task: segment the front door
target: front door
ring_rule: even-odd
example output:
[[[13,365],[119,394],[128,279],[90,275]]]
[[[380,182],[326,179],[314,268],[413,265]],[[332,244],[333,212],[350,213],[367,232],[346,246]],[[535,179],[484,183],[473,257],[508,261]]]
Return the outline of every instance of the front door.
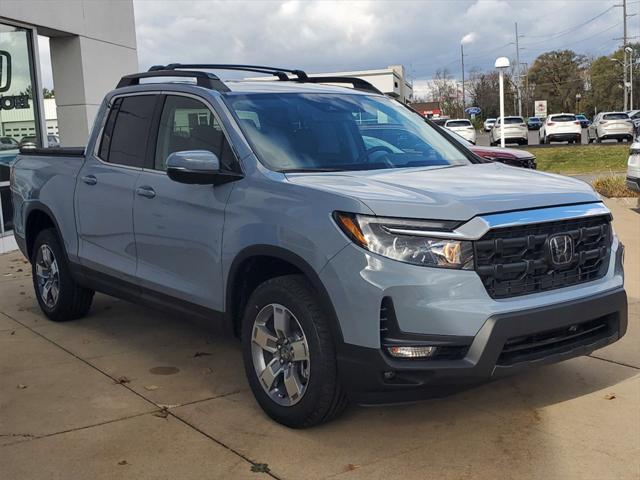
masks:
[[[222,167],[236,172],[239,168],[222,130],[211,109],[204,103],[191,96],[167,95],[164,101],[155,149],[155,160],[153,168],[144,169],[137,180],[134,204],[134,217],[137,257],[137,276],[140,286],[147,289],[215,310],[223,310],[221,248],[225,206],[233,184],[215,186],[181,184],[170,179],[166,173],[166,159],[172,152],[190,150],[207,150],[217,154]]]
[[[79,241],[79,259],[81,264],[93,270],[123,279],[132,279],[135,274],[136,262],[136,252],[133,225],[134,190],[145,162],[147,139],[155,105],[157,94],[118,97],[113,99],[97,152],[87,152],[87,158],[79,174],[76,190],[75,201]]]

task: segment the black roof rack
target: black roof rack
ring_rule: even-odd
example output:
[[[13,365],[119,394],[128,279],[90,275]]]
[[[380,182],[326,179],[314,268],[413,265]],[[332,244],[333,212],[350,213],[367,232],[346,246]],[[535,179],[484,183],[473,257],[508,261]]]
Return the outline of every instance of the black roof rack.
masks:
[[[143,78],[178,77],[195,78],[198,86],[225,92],[230,90],[216,75],[198,70],[222,70],[243,71],[268,74],[274,76],[280,81],[294,81],[302,83],[312,83],[317,84],[321,83],[350,84],[355,89],[381,94],[383,93],[369,82],[357,77],[327,76],[318,76],[310,77],[303,70],[254,65],[218,64],[187,64],[173,63],[166,65],[156,65],[151,67],[148,72],[133,74],[122,77],[117,86],[118,88],[140,84],[139,80]],[[289,74],[296,77],[292,79]]]
[[[167,70],[178,70],[197,69],[220,70],[244,71],[269,74],[278,77],[279,80],[290,80],[287,74],[295,75],[300,80],[306,80],[308,77],[304,70],[254,65],[220,64],[187,64],[173,63],[165,66],[161,65],[152,66],[148,71]]]
[[[373,93],[381,94],[383,93],[370,83],[358,77],[327,76],[315,76],[313,77],[309,77],[303,81],[306,83],[324,83],[347,84],[351,84],[354,89],[372,92]]]
[[[220,91],[224,92],[230,90],[217,76],[210,73],[195,71],[178,71],[157,69],[157,70],[127,75],[122,77],[115,88],[121,88],[140,84],[140,79],[145,78],[176,77],[195,78],[198,86]]]

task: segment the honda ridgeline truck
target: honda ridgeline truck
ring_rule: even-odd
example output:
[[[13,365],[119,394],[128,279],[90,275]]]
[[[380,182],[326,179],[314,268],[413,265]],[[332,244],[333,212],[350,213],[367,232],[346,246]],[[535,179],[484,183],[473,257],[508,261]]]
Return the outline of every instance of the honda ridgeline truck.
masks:
[[[413,401],[530,367],[584,355],[620,339],[627,328],[626,295],[623,286],[623,247],[612,230],[610,211],[588,184],[570,178],[488,162],[474,155],[447,133],[357,78],[309,77],[302,71],[249,66],[172,64],[125,77],[103,101],[86,148],[34,149],[21,154],[12,168],[11,187],[15,213],[15,235],[21,251],[31,261],[36,298],[46,317],[58,322],[86,316],[96,291],[215,321],[240,337],[246,374],[256,400],[270,417],[290,427],[306,427],[332,419],[351,401],[361,405]],[[221,68],[270,74],[271,81],[222,81],[210,71]]]

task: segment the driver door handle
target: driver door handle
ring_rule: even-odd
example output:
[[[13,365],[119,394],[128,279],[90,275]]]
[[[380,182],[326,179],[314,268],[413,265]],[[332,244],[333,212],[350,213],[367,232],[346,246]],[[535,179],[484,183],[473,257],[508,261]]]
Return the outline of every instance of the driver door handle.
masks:
[[[88,185],[96,185],[97,183],[97,178],[93,175],[86,175],[88,176],[83,176],[82,179],[83,182]]]
[[[146,186],[141,186],[136,189],[136,194],[143,197],[151,199],[155,197],[156,193],[152,187]]]

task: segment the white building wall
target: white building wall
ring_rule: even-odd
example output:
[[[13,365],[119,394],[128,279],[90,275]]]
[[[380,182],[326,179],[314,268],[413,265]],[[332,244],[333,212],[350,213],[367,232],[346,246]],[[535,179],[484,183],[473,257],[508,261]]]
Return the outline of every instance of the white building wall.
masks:
[[[54,85],[57,103],[57,114],[62,144],[69,146],[84,145],[101,101],[105,93],[114,88],[121,76],[138,71],[133,0],[98,1],[94,0],[53,0],[43,1],[21,0],[0,0],[0,17],[37,28],[39,34],[50,37],[50,45]]]

